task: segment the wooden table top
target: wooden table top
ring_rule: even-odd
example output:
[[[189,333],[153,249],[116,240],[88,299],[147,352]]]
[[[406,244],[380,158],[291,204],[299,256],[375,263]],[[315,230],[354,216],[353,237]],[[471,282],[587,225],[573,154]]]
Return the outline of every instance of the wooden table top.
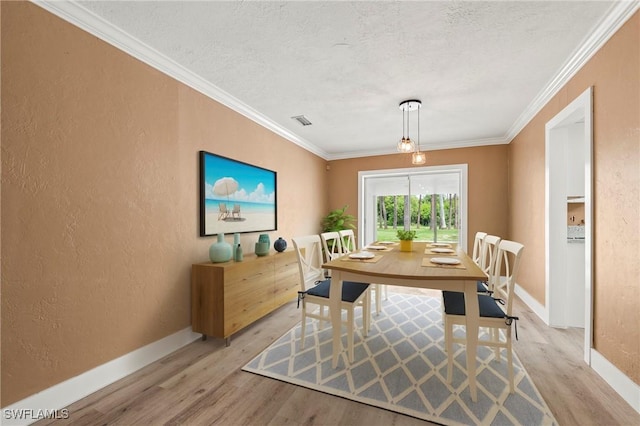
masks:
[[[473,261],[470,257],[455,244],[450,245],[455,250],[455,254],[451,255],[430,252],[432,247],[430,243],[413,241],[413,248],[412,252],[400,252],[399,244],[388,246],[392,249],[387,251],[361,250],[357,251],[368,251],[382,258],[373,262],[351,259],[345,260],[348,255],[323,264],[323,268],[348,272],[365,274],[369,276],[404,279],[427,280],[486,280],[486,275]],[[423,266],[423,258],[443,257],[458,258],[465,269],[456,268],[447,266]]]

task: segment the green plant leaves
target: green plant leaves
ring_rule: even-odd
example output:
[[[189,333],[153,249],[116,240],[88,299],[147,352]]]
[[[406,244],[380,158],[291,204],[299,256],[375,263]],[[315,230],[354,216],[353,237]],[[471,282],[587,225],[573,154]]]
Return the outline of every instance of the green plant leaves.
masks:
[[[397,229],[397,237],[401,240],[412,240],[416,238],[416,231],[412,230],[403,230],[399,229],[398,231]]]
[[[322,220],[322,226],[323,232],[332,232],[347,229],[355,229],[355,226],[353,222],[355,222],[355,218],[353,215],[346,213],[348,206],[347,204],[342,208],[336,209],[329,212]]]

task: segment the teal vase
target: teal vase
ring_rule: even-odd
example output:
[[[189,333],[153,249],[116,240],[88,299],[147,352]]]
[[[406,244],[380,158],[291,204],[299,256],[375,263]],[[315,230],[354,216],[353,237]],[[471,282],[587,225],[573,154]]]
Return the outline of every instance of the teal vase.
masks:
[[[270,245],[270,238],[268,234],[261,234],[260,233],[258,242],[261,243],[266,243],[269,247]]]
[[[240,245],[240,234],[238,233],[234,233],[234,240],[232,248],[232,255],[234,258],[235,259],[237,247]]]
[[[243,260],[243,252],[242,248],[240,244],[238,244],[235,249],[234,256],[234,260],[239,262]]]
[[[258,256],[265,256],[269,254],[269,243],[265,242],[259,242],[255,243],[255,254]]]
[[[232,249],[231,245],[224,240],[224,233],[219,233],[217,236],[217,242],[211,245],[209,249],[209,255],[211,262],[216,263],[220,263],[229,261],[232,257]]]

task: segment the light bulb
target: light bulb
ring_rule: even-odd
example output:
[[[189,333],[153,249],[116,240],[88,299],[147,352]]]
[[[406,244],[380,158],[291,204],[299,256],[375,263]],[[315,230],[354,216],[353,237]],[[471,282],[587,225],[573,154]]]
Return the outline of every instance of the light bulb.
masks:
[[[404,138],[404,137],[398,142],[397,149],[398,151],[404,153],[409,153],[413,151],[415,146],[413,142],[410,138]]]
[[[421,165],[426,163],[426,156],[425,152],[417,151],[412,154],[412,164],[417,165]]]

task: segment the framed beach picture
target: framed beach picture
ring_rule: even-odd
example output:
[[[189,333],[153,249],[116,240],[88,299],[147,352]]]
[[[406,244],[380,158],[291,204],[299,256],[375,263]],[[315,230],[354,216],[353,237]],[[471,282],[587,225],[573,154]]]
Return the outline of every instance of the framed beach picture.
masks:
[[[240,233],[277,230],[277,172],[214,154],[204,151],[199,151],[200,173],[200,236],[209,236],[221,233]]]

